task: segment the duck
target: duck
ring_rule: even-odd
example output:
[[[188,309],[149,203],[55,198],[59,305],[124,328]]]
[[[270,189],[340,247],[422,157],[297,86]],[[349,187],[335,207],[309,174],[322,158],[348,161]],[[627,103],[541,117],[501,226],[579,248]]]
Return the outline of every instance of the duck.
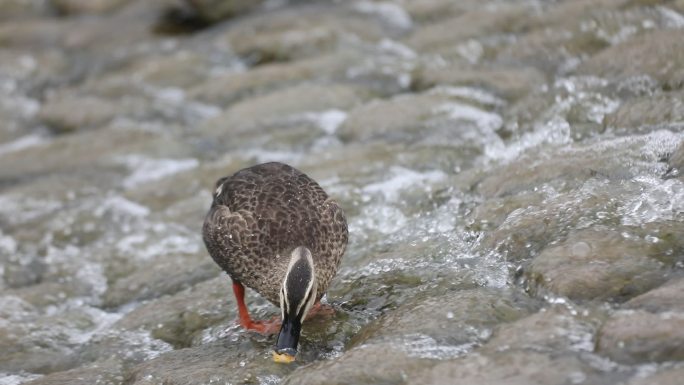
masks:
[[[292,166],[277,161],[252,166],[238,171],[231,176],[221,178],[216,182],[211,206],[205,218],[202,229],[203,241],[210,256],[230,277],[238,309],[238,322],[243,328],[265,334],[279,334],[273,352],[273,361],[287,363],[295,360],[303,322],[307,317],[326,308],[320,303],[337,271],[348,242],[348,227],[344,212],[339,204],[329,196],[316,181]],[[252,320],[245,302],[245,285],[281,309],[280,320],[270,321]]]

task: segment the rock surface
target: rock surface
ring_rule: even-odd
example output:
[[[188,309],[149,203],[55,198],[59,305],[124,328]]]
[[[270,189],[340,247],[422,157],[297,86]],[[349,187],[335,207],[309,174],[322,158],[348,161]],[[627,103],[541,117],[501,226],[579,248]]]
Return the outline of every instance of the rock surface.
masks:
[[[682,335],[684,244],[684,142],[682,109],[684,1],[582,0],[249,1],[231,0],[0,0],[0,341],[0,384],[204,384],[208,383],[369,384],[679,384],[684,360]],[[237,310],[229,279],[208,257],[200,233],[217,179],[259,162],[287,162],[311,176],[345,209],[351,235],[346,254],[324,300],[335,312],[304,322],[296,363],[282,366],[271,361],[275,338],[243,330],[236,324]],[[254,319],[278,317],[279,309],[248,289],[245,300]]]

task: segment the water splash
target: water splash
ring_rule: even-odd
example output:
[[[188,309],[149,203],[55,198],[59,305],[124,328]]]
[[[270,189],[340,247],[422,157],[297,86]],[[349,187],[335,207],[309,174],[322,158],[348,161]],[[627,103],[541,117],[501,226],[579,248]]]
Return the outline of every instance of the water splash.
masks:
[[[147,157],[140,155],[130,155],[122,157],[116,158],[116,162],[127,166],[132,172],[122,183],[125,188],[133,188],[145,183],[159,180],[172,175],[178,173],[196,168],[199,164],[198,159],[156,159]]]

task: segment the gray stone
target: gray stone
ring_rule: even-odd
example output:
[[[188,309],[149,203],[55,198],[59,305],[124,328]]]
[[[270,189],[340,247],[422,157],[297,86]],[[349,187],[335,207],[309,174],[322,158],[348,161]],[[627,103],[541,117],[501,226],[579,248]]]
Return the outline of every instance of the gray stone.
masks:
[[[654,79],[664,87],[673,90],[680,89],[684,84],[684,41],[681,37],[681,31],[673,29],[657,31],[631,39],[602,51],[585,62],[578,67],[577,73],[612,78],[618,80],[647,75]]]
[[[636,377],[631,380],[626,384],[630,385],[651,385],[655,384],[662,385],[677,385],[681,384],[682,378],[684,375],[684,367],[679,367],[679,368],[659,370],[659,371],[653,374],[643,377]]]
[[[55,95],[44,104],[39,114],[40,119],[58,133],[62,133],[91,128],[99,128],[115,117],[121,112],[121,108],[114,102],[91,97],[84,97],[65,95]]]
[[[253,9],[261,5],[265,1],[261,0],[186,0],[185,2],[202,18],[210,22],[214,22],[244,13]]]
[[[652,312],[665,312],[672,311],[684,313],[684,278],[674,278],[663,285],[634,298],[624,304],[623,307],[633,309],[641,309]]]
[[[76,14],[105,14],[111,12],[124,5],[131,0],[49,0],[58,12],[69,15]]]
[[[50,15],[51,11],[49,2],[45,0],[0,0],[0,7],[3,11],[0,17],[3,20],[10,20],[20,18],[27,18],[39,16],[46,16]]]
[[[684,121],[684,93],[678,92],[672,92],[631,99],[620,105],[618,109],[604,117],[603,123],[604,127],[609,128],[620,134],[648,132],[657,128],[672,126],[676,127]]]
[[[542,251],[542,253],[534,258],[527,273],[533,291],[542,292],[549,291],[554,294],[567,297],[573,300],[604,300],[623,301],[650,290],[666,280],[669,270],[667,266],[653,257],[661,256],[658,246],[628,239],[615,232],[592,229],[573,233],[565,240]]]
[[[378,343],[358,346],[346,352],[341,356],[331,360],[321,361],[309,366],[304,370],[295,371],[285,379],[284,384],[296,384],[309,385],[320,384],[343,385],[380,383],[391,384],[407,384],[414,383],[408,380],[408,374],[435,364],[438,361],[418,357],[414,357],[401,350],[396,344]]]
[[[355,61],[360,59],[359,55],[349,52],[342,52],[328,55],[317,56],[313,58],[302,59],[293,62],[273,63],[258,66],[245,72],[231,73],[216,76],[209,79],[205,82],[190,88],[188,93],[188,97],[206,102],[225,106],[250,96],[281,88],[307,80],[327,80],[344,77],[347,68]]]
[[[439,53],[448,49],[471,38],[506,32],[512,32],[529,13],[530,9],[525,6],[500,5],[493,9],[477,9],[460,14],[450,18],[427,24],[413,33],[406,41],[409,46],[420,52]]]
[[[684,140],[677,148],[671,156],[669,157],[668,162],[671,167],[677,170],[679,174],[684,175]]]
[[[441,103],[447,101],[443,96],[424,94],[415,96],[411,95],[398,96],[389,100],[379,100],[368,103],[350,112],[349,116],[338,131],[341,138],[347,141],[360,141],[378,138],[397,136],[416,134],[423,134],[423,126],[422,121],[433,114],[433,110]]]
[[[468,0],[456,2],[448,0],[416,0],[402,4],[407,12],[410,14],[413,19],[420,23],[428,23],[443,19],[450,18],[466,12],[481,9],[489,6],[496,5],[497,1],[490,1]]]
[[[488,338],[494,325],[503,322],[510,322],[525,316],[532,307],[530,303],[512,293],[479,288],[454,292],[439,296],[419,296],[400,306],[362,329],[353,339],[351,343],[354,346],[372,341],[402,338],[407,335],[415,335],[428,336],[440,345],[455,346],[463,344],[481,343]]]
[[[656,314],[641,310],[623,310],[615,313],[602,327],[598,334],[596,351],[600,354],[604,355],[617,362],[629,364],[652,362],[677,361],[684,360],[684,314],[677,312],[668,312]]]
[[[332,51],[345,42],[357,40],[375,42],[386,36],[392,36],[392,29],[383,28],[382,18],[371,12],[367,14],[356,12],[354,7],[345,7],[325,5],[313,5],[288,8],[264,13],[239,21],[229,28],[225,35],[218,36],[219,41],[227,41],[238,54],[253,63],[263,63],[293,60]]]
[[[311,84],[305,84],[276,91],[244,100],[233,105],[222,114],[204,124],[200,129],[224,134],[230,132],[237,132],[248,129],[257,125],[271,122],[277,118],[283,118],[307,112],[319,112],[334,109],[347,110],[359,104],[367,98],[359,88],[346,85],[334,84],[325,85]]]
[[[232,319],[237,309],[232,300],[233,296],[229,277],[221,275],[173,295],[152,300],[138,307],[116,323],[114,327],[132,331],[142,329],[149,330],[155,338],[160,339],[176,346],[188,346],[194,334],[223,320]]]
[[[119,385],[124,383],[124,369],[122,363],[115,359],[109,359],[105,361],[99,361],[66,371],[52,373],[38,379],[25,383],[31,385]]]
[[[537,352],[512,350],[485,355],[472,354],[465,357],[440,363],[431,368],[410,376],[410,383],[462,385],[475,384],[500,385],[561,385],[589,380],[598,375],[596,370],[573,355],[553,354],[545,354]]]
[[[571,310],[565,303],[545,308],[536,313],[509,323],[503,323],[496,328],[491,339],[480,350],[487,353],[517,349],[550,352],[577,351],[594,351],[594,337],[602,321],[602,312],[594,311],[585,315],[580,314],[575,310]]]
[[[157,261],[139,264],[131,274],[118,280],[109,286],[103,297],[103,305],[109,307],[117,307],[133,301],[146,300],[159,297],[165,294],[172,294],[206,280],[213,278],[220,273],[220,269],[206,256],[200,260],[179,256],[170,256],[165,258],[162,264]]]
[[[481,87],[491,91],[509,100],[517,99],[536,89],[545,82],[543,74],[532,68],[474,68],[454,66],[432,68],[427,66],[423,66],[414,71],[414,87],[420,90],[438,85],[469,86]]]
[[[504,166],[493,169],[490,175],[485,176],[477,186],[478,191],[488,197],[497,197],[529,190],[535,186],[556,181],[564,186],[565,191],[578,186],[594,176],[601,176],[613,180],[630,180],[638,170],[649,170],[674,150],[681,140],[677,135],[670,135],[670,132],[661,131],[662,135],[650,135],[634,136],[625,139],[621,138],[586,144],[576,144],[568,146],[563,149],[551,148],[540,151],[531,150],[522,154]]]

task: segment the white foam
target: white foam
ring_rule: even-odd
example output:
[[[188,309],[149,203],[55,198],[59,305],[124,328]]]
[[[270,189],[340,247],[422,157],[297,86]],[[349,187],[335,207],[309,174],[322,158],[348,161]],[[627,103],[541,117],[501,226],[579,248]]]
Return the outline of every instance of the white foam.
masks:
[[[460,86],[439,86],[432,88],[429,92],[430,94],[452,96],[458,97],[471,100],[481,104],[499,107],[506,105],[506,101],[498,97],[494,94],[479,88]]]
[[[40,146],[45,144],[49,142],[47,138],[42,135],[36,134],[31,134],[19,138],[13,141],[6,143],[0,144],[0,156],[10,153],[20,151],[28,148]]]
[[[353,9],[361,13],[373,15],[377,16],[389,24],[400,29],[410,29],[413,24],[410,15],[400,6],[394,3],[386,2],[381,2],[361,1],[353,4]]]
[[[150,213],[150,209],[140,204],[127,199],[121,196],[116,195],[107,197],[104,201],[95,208],[94,213],[96,217],[102,217],[107,212],[111,212],[117,215],[122,215],[134,217],[147,217]]]
[[[384,234],[392,234],[398,231],[406,225],[407,219],[404,215],[398,208],[386,205],[382,205],[372,204],[363,211],[362,215],[358,216],[350,225],[352,232],[364,233],[368,231],[377,231]]]
[[[80,345],[87,343],[95,336],[100,334],[107,330],[116,322],[124,316],[120,313],[109,313],[97,308],[86,306],[87,307],[81,308],[90,318],[93,323],[93,327],[91,329],[84,332],[71,333],[69,336],[69,342],[73,344]]]
[[[436,107],[432,112],[436,114],[446,114],[450,119],[457,120],[463,120],[472,122],[485,131],[495,131],[502,127],[503,123],[503,120],[501,116],[495,113],[489,112],[470,105],[454,102],[447,102]]]
[[[156,257],[172,254],[197,254],[200,250],[200,242],[192,237],[178,234],[169,235],[158,239],[153,234],[136,233],[122,238],[116,243],[115,248],[123,254],[132,255],[142,260],[150,260]],[[165,229],[166,233],[172,229]]]
[[[419,358],[443,360],[461,356],[471,351],[477,346],[477,342],[469,342],[457,345],[446,345],[440,344],[430,336],[421,334],[411,334],[403,337],[399,348],[405,352],[411,357]]]
[[[1,229],[0,230],[0,252],[8,254],[12,254],[16,253],[17,249],[17,244],[15,240],[10,236],[3,233]]]
[[[568,122],[562,118],[557,116],[544,123],[535,127],[534,131],[524,134],[517,140],[506,146],[503,142],[496,142],[490,143],[485,146],[485,154],[489,159],[509,161],[516,158],[522,153],[527,150],[544,144],[553,145],[566,144],[572,141],[570,136],[571,128]]]
[[[290,119],[297,120],[304,120],[313,123],[322,129],[326,134],[331,135],[335,133],[338,128],[347,118],[348,114],[343,111],[335,109],[318,112],[311,112],[295,115]]]
[[[391,178],[384,181],[371,184],[364,187],[362,191],[368,194],[380,194],[384,196],[387,201],[393,201],[397,199],[400,193],[410,187],[421,186],[425,189],[430,190],[430,183],[435,183],[446,179],[446,174],[440,170],[435,170],[424,172],[418,172],[398,166],[392,166],[390,169]]]
[[[124,157],[118,158],[118,161],[126,165],[133,171],[123,182],[124,187],[129,188],[135,187],[141,184],[148,182],[159,180],[168,176],[195,168],[199,165],[199,161],[193,158],[183,159],[158,159],[150,158],[138,155],[130,155]]]
[[[665,20],[665,25],[672,28],[684,28],[684,16],[680,13],[670,8],[663,6],[656,6],[657,9]]]
[[[4,373],[0,372],[0,385],[17,385],[34,380],[38,379],[42,377],[42,375],[25,373],[19,374],[14,374]]]
[[[684,182],[677,179],[662,180],[659,176],[645,175],[641,175],[632,180],[638,185],[637,189],[640,193],[636,194],[626,201],[618,209],[618,213],[622,218],[622,223],[626,225],[640,225],[652,222],[684,219]]]
[[[63,207],[63,203],[55,200],[29,198],[28,196],[12,197],[5,195],[0,197],[0,213],[12,219],[16,223],[21,223],[33,220],[59,209]]]
[[[405,45],[391,39],[383,38],[377,45],[379,49],[383,52],[392,54],[392,55],[400,57],[404,59],[414,59],[418,57],[415,51]]]

